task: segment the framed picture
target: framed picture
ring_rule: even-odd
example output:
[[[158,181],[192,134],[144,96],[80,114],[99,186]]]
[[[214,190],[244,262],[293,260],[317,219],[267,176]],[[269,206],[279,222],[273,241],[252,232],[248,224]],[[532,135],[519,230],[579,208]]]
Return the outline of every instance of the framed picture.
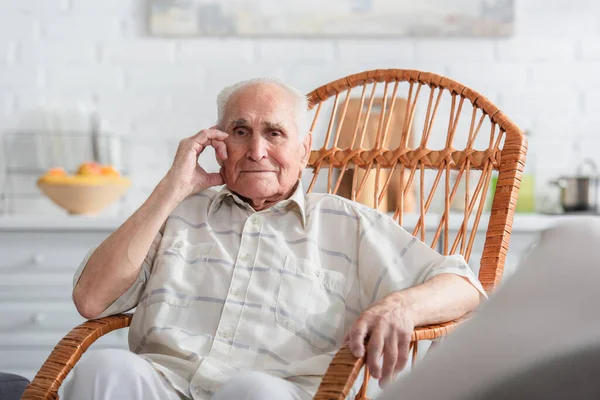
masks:
[[[186,36],[299,37],[442,37],[448,36],[481,37],[504,36],[512,34],[514,15],[514,0],[315,0],[148,0],[149,29],[150,35],[175,37]]]

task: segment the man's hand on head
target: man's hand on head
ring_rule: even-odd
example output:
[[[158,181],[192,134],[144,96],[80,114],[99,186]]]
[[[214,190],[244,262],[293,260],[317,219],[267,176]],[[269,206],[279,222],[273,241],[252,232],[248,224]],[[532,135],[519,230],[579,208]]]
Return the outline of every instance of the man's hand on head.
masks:
[[[398,300],[398,296],[388,296],[373,304],[363,312],[345,336],[344,343],[348,345],[354,357],[363,357],[366,351],[367,357],[366,362],[373,377],[379,380],[381,388],[388,383],[394,376],[404,368],[408,360],[410,340],[415,324],[410,312]],[[383,355],[383,366],[379,363]]]
[[[163,179],[160,184],[168,190],[168,192],[177,197],[177,201],[181,201],[190,195],[204,190],[210,187],[225,184],[221,172],[211,173],[206,172],[198,163],[198,158],[207,146],[212,146],[215,150],[220,165],[222,160],[227,159],[227,149],[224,140],[228,137],[227,133],[221,131],[215,126],[208,129],[205,129],[190,137],[180,140],[173,163],[171,167]]]

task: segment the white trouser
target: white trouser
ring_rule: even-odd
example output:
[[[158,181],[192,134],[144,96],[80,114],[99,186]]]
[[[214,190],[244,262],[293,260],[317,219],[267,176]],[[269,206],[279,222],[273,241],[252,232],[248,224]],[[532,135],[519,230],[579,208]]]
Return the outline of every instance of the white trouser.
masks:
[[[490,399],[503,398],[517,399],[524,398],[553,399],[562,397],[556,392],[564,389],[569,383],[560,382],[568,372],[577,380],[577,374],[584,377],[589,368],[582,367],[590,364],[580,355],[600,350],[600,291],[597,286],[600,281],[600,218],[587,217],[578,219],[543,232],[537,244],[523,260],[517,272],[507,280],[470,321],[466,323],[415,366],[412,372],[390,385],[376,400],[444,399],[449,400],[480,398]],[[596,379],[579,379],[578,383],[567,388],[567,399],[590,398],[586,393],[595,393],[600,385]],[[515,389],[520,375],[536,369],[545,374],[520,386],[518,391],[507,397],[485,395],[485,393],[507,393]],[[556,363],[561,375],[555,376],[552,368],[547,367]],[[577,362],[579,371],[570,371],[578,357],[584,362]],[[600,362],[597,358],[594,367],[598,373]],[[524,391],[530,391],[536,394],[528,398]]]
[[[152,367],[150,363],[138,355],[127,350],[119,349],[104,349],[90,351],[84,354],[73,370],[71,379],[65,384],[65,400],[110,400],[114,399],[149,400],[180,400],[180,396],[160,374]]]
[[[213,395],[212,400],[307,400],[311,398],[308,394],[292,383],[280,378],[276,377],[260,372],[245,372],[233,377],[227,382]]]
[[[65,400],[179,400],[187,397],[179,395],[161,375],[143,358],[127,350],[115,349],[106,349],[87,352],[74,368],[72,378],[65,384]],[[225,383],[219,391],[213,395],[212,400],[306,400],[310,397],[295,385],[283,379],[258,372],[246,372],[235,376]]]

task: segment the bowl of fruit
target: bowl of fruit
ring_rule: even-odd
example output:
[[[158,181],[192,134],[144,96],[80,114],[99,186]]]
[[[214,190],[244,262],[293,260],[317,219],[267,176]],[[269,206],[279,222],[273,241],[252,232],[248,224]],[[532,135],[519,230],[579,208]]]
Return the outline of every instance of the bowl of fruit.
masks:
[[[62,168],[51,168],[37,180],[37,187],[55,203],[72,214],[95,214],[122,197],[130,186],[130,180],[124,177],[113,167],[109,165],[102,165],[92,162],[87,162],[80,165],[75,174],[69,174]]]

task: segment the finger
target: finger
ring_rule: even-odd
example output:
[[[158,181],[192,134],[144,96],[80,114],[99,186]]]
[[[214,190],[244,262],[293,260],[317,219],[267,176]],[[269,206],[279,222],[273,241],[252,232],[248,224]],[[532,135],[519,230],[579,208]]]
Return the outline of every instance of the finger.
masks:
[[[207,173],[205,176],[207,183],[208,187],[216,186],[225,184],[223,178],[220,173]]]
[[[181,141],[179,146],[178,153],[184,154],[190,151],[194,152],[197,158],[211,142],[222,142],[228,135],[225,133],[218,130],[207,129],[201,131],[194,135]],[[225,157],[227,157],[226,150],[225,152]],[[223,154],[223,150],[221,150],[221,154]]]
[[[204,130],[206,134],[206,135],[209,139],[224,140],[229,136],[226,132],[220,130],[220,129],[214,127]]]
[[[394,373],[396,374],[402,370],[406,365],[408,361],[410,350],[410,334],[406,334],[404,335],[398,336],[397,345],[398,351],[398,355],[395,367]]]
[[[194,136],[183,139],[179,142],[177,153],[175,159],[182,156],[186,158],[188,153],[193,152],[197,158],[202,153],[208,140],[203,137],[198,136],[194,135]]]
[[[214,139],[217,140],[225,140],[228,136],[228,134],[217,129],[205,129],[188,138],[193,142],[198,144],[202,146],[206,146],[207,142]]]
[[[379,384],[382,388],[389,382],[395,373],[395,368],[398,357],[398,340],[396,334],[392,331],[385,340],[383,354],[383,365],[381,377]]]
[[[363,320],[359,319],[351,329],[348,334],[349,338],[349,347],[353,355],[358,358],[363,357],[365,352],[364,344],[366,336],[368,332],[368,327],[367,323]]]
[[[214,148],[218,159],[224,160],[228,159],[227,148],[224,142],[219,140],[211,140],[210,145]]]
[[[381,369],[380,360],[383,352],[384,344],[384,339],[385,335],[381,329],[375,329],[371,334],[369,340],[367,352],[367,363],[370,369],[372,376],[378,380],[381,376]]]

